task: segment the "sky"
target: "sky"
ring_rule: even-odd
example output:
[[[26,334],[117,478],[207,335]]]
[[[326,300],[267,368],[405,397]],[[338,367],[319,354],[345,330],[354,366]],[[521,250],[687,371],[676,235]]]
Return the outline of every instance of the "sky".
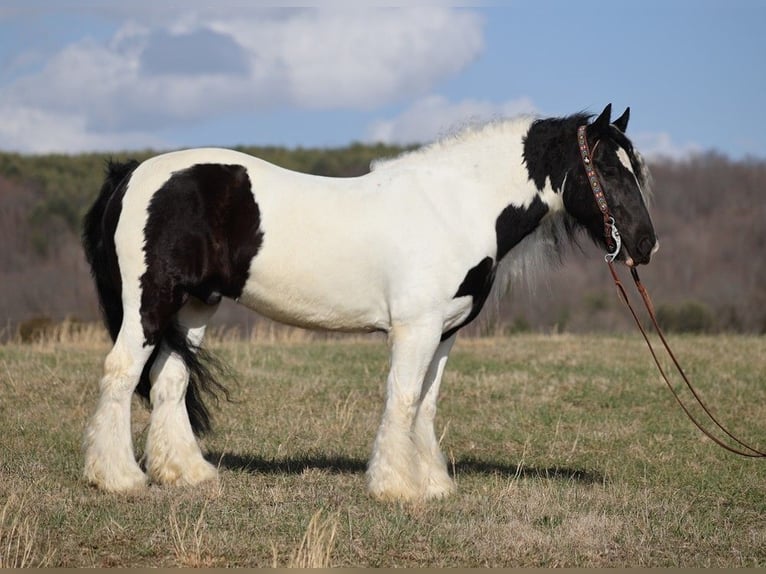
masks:
[[[323,2],[281,3],[239,0],[3,0],[0,4],[0,150],[33,153],[171,149],[202,146],[273,145],[293,147],[341,147],[355,142],[422,143],[450,134],[466,125],[521,114],[560,116],[583,111],[597,114],[610,102],[616,115],[631,106],[628,134],[643,155],[683,159],[713,150],[735,159],[766,159],[766,2],[762,0],[643,0],[636,2],[597,0],[537,0],[498,2]]]

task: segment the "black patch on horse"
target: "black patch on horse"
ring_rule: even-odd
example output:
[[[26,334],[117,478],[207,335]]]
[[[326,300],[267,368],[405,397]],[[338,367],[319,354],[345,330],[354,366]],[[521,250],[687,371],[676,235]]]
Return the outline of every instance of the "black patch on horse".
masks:
[[[471,311],[463,322],[442,334],[441,340],[445,341],[476,318],[483,308],[493,284],[495,281],[495,261],[490,257],[485,257],[476,265],[470,269],[455,293],[453,299],[460,297],[470,297],[474,300],[471,304]]]
[[[529,177],[540,192],[544,189],[546,178],[550,179],[552,187],[556,192],[560,192],[567,172],[579,161],[578,150],[576,143],[576,134],[578,126],[586,124],[592,116],[585,114],[576,114],[563,118],[552,118],[536,120],[531,125],[523,141],[523,158],[528,170]]]
[[[510,205],[505,208],[498,217],[495,224],[497,241],[497,261],[501,260],[510,250],[535,229],[548,211],[548,207],[537,195],[528,208]],[[495,261],[490,257],[485,257],[482,261],[468,271],[464,279],[453,298],[468,296],[473,298],[471,311],[465,321],[449,330],[442,335],[441,340],[445,340],[457,331],[475,319],[479,314],[485,303],[494,282],[496,269]]]
[[[453,298],[468,296],[472,296],[472,308],[467,318],[460,324],[443,333],[441,339],[443,341],[447,339],[460,329],[472,321],[478,316],[486,301],[494,281],[496,268],[494,261],[491,257],[485,257],[482,261],[468,271],[463,281],[459,287]]]
[[[260,210],[254,199],[247,169],[242,165],[198,164],[174,173],[154,195],[148,207],[148,220],[144,231],[146,271],[141,278],[141,316],[146,344],[156,344],[174,315],[191,295],[210,304],[216,304],[222,296],[238,299],[249,275],[249,265],[262,245],[263,233],[260,229]]]
[[[536,228],[550,208],[536,195],[529,207],[525,208],[512,205],[507,206],[498,217],[495,224],[497,243],[497,260],[499,261],[516,245]]]

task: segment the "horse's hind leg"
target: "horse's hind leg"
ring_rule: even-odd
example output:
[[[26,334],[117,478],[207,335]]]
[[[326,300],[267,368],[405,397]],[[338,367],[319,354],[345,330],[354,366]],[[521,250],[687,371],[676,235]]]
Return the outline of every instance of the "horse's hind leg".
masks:
[[[150,394],[152,410],[146,448],[146,465],[149,476],[155,482],[169,484],[195,484],[217,477],[216,468],[204,459],[193,432],[184,400],[189,380],[189,372],[181,357],[162,343],[159,354],[151,370],[150,379],[152,383]],[[191,349],[198,348],[203,339],[207,323],[216,310],[217,305],[206,305],[193,297],[177,313],[176,322]]]
[[[84,437],[85,462],[84,469],[85,480],[106,491],[127,491],[142,487],[146,482],[146,477],[136,462],[132,442],[130,409],[132,395],[137,385],[144,366],[152,352],[154,346],[144,344],[144,338],[138,313],[126,313],[121,329],[104,363],[104,373],[100,381],[100,395],[96,411],[89,421]]]

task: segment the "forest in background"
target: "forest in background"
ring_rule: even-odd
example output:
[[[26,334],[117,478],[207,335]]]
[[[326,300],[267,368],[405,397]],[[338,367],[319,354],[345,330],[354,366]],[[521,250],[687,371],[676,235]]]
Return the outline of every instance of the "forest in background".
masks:
[[[766,333],[766,260],[762,251],[766,241],[765,160],[734,161],[711,151],[683,161],[657,160],[649,163],[654,180],[654,197],[650,208],[661,248],[641,274],[655,301],[661,321],[670,331]],[[67,319],[86,322],[99,320],[98,303],[79,240],[81,219],[99,191],[107,159],[147,158],[157,152],[146,151],[129,153],[34,156],[0,152],[0,288],[0,341],[36,326]],[[619,332],[632,328],[630,317],[619,301],[600,251],[583,235],[580,247],[570,250],[561,266],[539,274],[534,282],[514,285],[495,314],[487,310],[466,330],[473,334],[496,334],[520,331]],[[353,144],[343,148],[319,149],[241,146],[237,149],[290,169],[319,175],[345,177],[366,174],[373,159],[397,155],[409,149],[394,146]],[[215,317],[215,325],[237,327],[245,336],[269,321],[226,301]]]

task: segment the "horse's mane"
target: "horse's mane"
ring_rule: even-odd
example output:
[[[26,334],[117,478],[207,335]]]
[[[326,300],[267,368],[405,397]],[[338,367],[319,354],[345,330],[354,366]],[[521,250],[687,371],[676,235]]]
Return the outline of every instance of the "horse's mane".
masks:
[[[452,151],[465,146],[470,146],[474,144],[485,144],[488,139],[513,133],[521,135],[536,118],[532,116],[521,115],[510,118],[497,118],[482,122],[469,122],[456,125],[444,135],[431,142],[393,157],[386,157],[373,160],[370,165],[371,171],[394,165],[402,165],[412,162],[420,162],[424,159],[435,156],[446,156]]]

